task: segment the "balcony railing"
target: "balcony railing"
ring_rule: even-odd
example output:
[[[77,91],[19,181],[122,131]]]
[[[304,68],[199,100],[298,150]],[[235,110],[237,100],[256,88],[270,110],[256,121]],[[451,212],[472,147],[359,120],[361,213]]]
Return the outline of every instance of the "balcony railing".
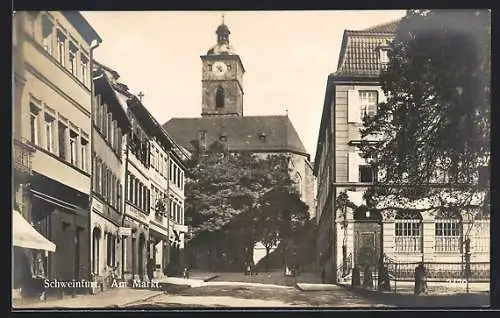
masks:
[[[31,146],[19,140],[14,139],[13,148],[13,160],[14,170],[23,174],[30,175],[32,174],[31,165],[31,157],[34,150]]]

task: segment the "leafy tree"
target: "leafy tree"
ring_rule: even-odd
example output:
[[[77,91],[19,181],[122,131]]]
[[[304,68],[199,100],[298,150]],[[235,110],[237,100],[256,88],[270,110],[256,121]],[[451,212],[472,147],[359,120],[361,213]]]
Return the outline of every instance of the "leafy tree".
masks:
[[[371,118],[365,118],[361,136],[376,136],[381,141],[377,143],[363,142],[360,147],[365,158],[370,158],[374,166],[385,173],[379,181],[383,183],[394,184],[407,182],[422,186],[404,187],[375,187],[366,192],[366,197],[376,203],[388,197],[414,199],[445,193],[454,197],[458,206],[469,206],[475,196],[479,195],[484,198],[482,205],[487,208],[489,187],[490,147],[490,117],[491,19],[489,10],[410,10],[400,23],[396,36],[390,47],[388,68],[381,75],[381,83],[388,101],[379,104],[377,114]],[[446,183],[445,189],[425,185],[437,182]]]
[[[262,239],[270,249],[278,239],[289,237],[300,221],[307,217],[307,206],[301,201],[295,188],[295,182],[290,178],[289,160],[286,156],[278,155],[272,155],[265,158],[260,158],[250,153],[229,153],[220,143],[214,143],[204,152],[200,151],[195,157],[198,162],[193,162],[185,188],[186,197],[185,204],[186,214],[191,217],[192,237],[191,246],[196,245],[206,247],[214,254],[219,253],[221,249],[229,249],[240,248],[235,252],[253,251],[254,244]],[[252,255],[245,255],[246,259]]]

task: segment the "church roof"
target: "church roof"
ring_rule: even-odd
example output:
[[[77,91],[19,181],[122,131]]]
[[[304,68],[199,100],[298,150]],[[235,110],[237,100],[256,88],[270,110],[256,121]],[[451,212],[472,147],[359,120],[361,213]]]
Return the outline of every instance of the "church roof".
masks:
[[[230,151],[274,152],[283,151],[291,152],[309,156],[288,116],[257,116],[235,117],[217,117],[186,118],[173,118],[164,124],[163,126],[172,137],[181,145],[189,150],[194,150],[192,141],[199,140],[200,136],[200,131],[205,131],[206,144],[207,146],[216,141],[221,142],[221,136],[225,136],[227,146]]]
[[[334,76],[379,78],[382,64],[380,62],[378,48],[390,44],[394,38],[399,20],[383,24],[360,31],[346,30],[345,29],[340,53],[338,67]]]

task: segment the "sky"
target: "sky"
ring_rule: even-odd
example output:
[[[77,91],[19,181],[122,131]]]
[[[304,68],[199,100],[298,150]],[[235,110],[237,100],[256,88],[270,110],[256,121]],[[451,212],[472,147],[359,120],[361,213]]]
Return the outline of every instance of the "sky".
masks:
[[[221,22],[223,13],[225,22],[230,30],[230,43],[243,62],[246,72],[243,79],[244,94],[244,115],[288,115],[308,152],[314,160],[328,74],[335,73],[344,29],[359,30],[398,19],[404,16],[405,10],[349,11],[139,11],[90,11],[81,13],[104,40],[94,53],[95,59],[117,71],[121,76],[119,81],[127,85],[133,94],[144,93],[143,103],[157,120],[162,124],[174,117],[199,117],[201,113],[201,55],[205,55],[209,48],[216,44],[216,28]]]

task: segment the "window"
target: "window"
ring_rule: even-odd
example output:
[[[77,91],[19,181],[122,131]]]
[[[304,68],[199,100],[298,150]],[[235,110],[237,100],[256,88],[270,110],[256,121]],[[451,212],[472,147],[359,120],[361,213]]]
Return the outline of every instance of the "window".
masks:
[[[375,115],[377,110],[378,98],[378,92],[376,91],[359,91],[360,104],[361,114],[361,120],[366,116],[371,117]]]
[[[77,57],[78,49],[76,45],[74,43],[70,41],[69,46],[69,68],[71,73],[76,77],[77,75]]]
[[[224,106],[224,91],[222,87],[220,85],[216,90],[216,98],[215,96],[216,102],[216,108],[223,108]]]
[[[113,133],[114,135],[113,126],[112,116],[111,112],[109,112],[107,115],[107,139],[110,144],[113,145]],[[109,111],[111,110],[109,108],[108,111]]]
[[[138,199],[136,205],[143,210],[143,185],[140,183],[139,182],[137,193]]]
[[[471,245],[473,253],[490,253],[490,220],[485,218],[481,218],[474,221],[473,230],[472,244]]]
[[[52,152],[54,151],[54,131],[53,127],[54,127],[55,118],[46,113],[45,114],[45,123],[46,149],[47,151]]]
[[[97,191],[97,165],[95,153],[93,153],[92,156],[91,160],[92,166],[92,174],[91,172],[92,178],[92,187],[93,191]]]
[[[175,202],[174,204],[173,199],[171,196],[169,203],[169,216],[171,220],[173,217],[173,211]]]
[[[118,189],[117,198],[118,212],[120,212],[121,213],[123,208],[122,201],[122,186],[119,180],[118,183]]]
[[[421,253],[422,251],[422,240],[423,236],[422,229],[422,218],[419,212],[411,211],[399,211],[395,218],[395,248],[396,252]]]
[[[184,174],[185,173],[181,172],[180,179],[180,189],[183,190],[184,186]]]
[[[388,49],[387,48],[383,48],[381,49],[380,50],[380,62],[383,66],[389,63]]]
[[[460,253],[462,244],[462,226],[461,217],[458,211],[453,209],[444,209],[440,210],[436,216],[435,225],[435,252],[449,252]]]
[[[106,166],[105,166],[103,162],[101,169],[102,179],[102,193],[101,193],[104,199],[107,200],[108,196],[107,198],[108,192],[107,193],[108,187],[108,174]]]
[[[82,52],[80,55],[80,70],[81,80],[84,85],[88,86],[88,72],[89,60]]]
[[[40,111],[41,110],[34,105],[35,104],[30,103],[30,140],[33,144],[38,145],[38,136],[39,132],[38,128],[39,124],[38,118]]]
[[[105,139],[108,140],[108,135],[107,137],[108,129],[108,108],[106,104],[103,104],[102,112],[101,115],[102,115],[101,122],[101,131]]]
[[[96,171],[95,172],[97,176],[97,193],[102,194],[102,172],[101,168],[102,164],[100,160],[101,159],[97,159]]]
[[[297,189],[300,196],[302,197],[302,179],[300,174],[298,173],[296,173],[296,177]]]
[[[128,190],[127,199],[132,202],[133,202],[132,197],[133,199],[133,176],[129,173],[127,174]]]
[[[42,44],[45,50],[51,54],[52,54],[52,49],[53,43],[52,45],[53,29],[53,24],[49,18],[45,14],[42,18]]]
[[[86,139],[82,138],[81,139],[81,167],[83,171],[88,171],[87,162],[86,158],[87,158],[88,141]]]
[[[173,165],[172,161],[170,161],[169,170],[169,180],[172,181],[173,179]]]
[[[74,165],[77,165],[77,139],[78,135],[75,131],[71,130],[70,131],[70,163]]]
[[[67,146],[66,135],[68,127],[63,123],[59,121],[58,126],[58,133],[59,139],[58,137],[59,147],[59,157],[63,160],[67,160],[66,149],[67,151]]]
[[[107,265],[111,267],[115,266],[115,251],[116,245],[115,240],[115,236],[111,235],[109,232],[107,235]]]
[[[57,50],[58,54],[57,56],[59,63],[63,66],[65,66],[66,54],[65,45],[66,41],[66,37],[62,31],[58,29],[57,34]]]
[[[368,182],[366,183],[374,182],[375,180],[375,173],[373,167],[372,167],[368,165],[360,165],[359,168],[359,181],[362,182]]]

